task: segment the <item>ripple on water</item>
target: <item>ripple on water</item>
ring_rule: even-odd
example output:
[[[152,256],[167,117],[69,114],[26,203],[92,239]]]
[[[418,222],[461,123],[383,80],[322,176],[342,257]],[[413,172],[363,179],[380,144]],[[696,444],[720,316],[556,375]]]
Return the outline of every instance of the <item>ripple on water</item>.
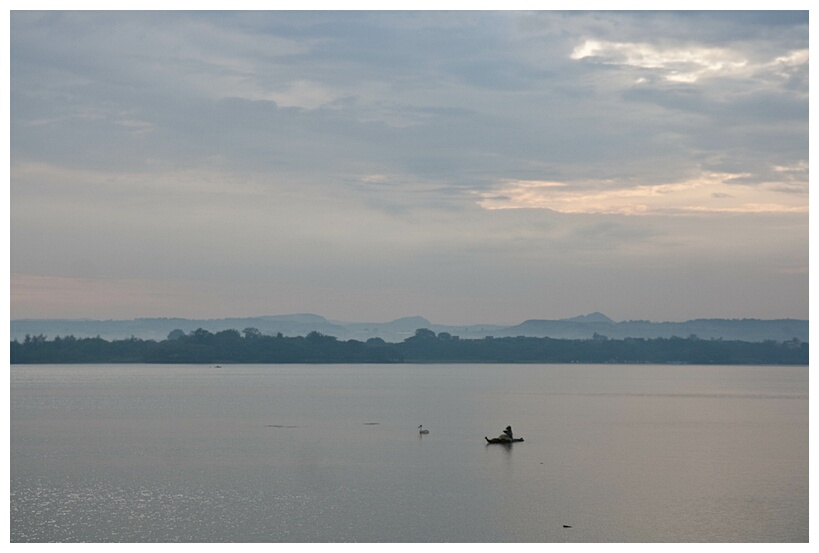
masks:
[[[81,482],[67,481],[58,483],[42,480],[32,481],[15,481],[10,496],[11,542],[266,542],[310,539],[310,534],[327,513],[328,504],[311,494],[238,487],[234,490],[217,489],[202,485],[190,485],[180,488],[179,482],[171,484],[156,482],[155,487],[96,481]]]

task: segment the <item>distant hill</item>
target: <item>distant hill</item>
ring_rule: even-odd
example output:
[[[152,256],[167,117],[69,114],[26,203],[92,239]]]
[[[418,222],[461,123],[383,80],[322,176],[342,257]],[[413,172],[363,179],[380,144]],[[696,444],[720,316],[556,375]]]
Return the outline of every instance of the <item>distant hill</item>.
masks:
[[[275,335],[281,333],[286,336],[303,336],[312,331],[342,337],[345,330],[343,325],[335,324],[320,316],[309,314],[295,314],[244,318],[204,319],[162,318],[144,318],[128,320],[37,320],[31,319],[11,321],[11,339],[22,338],[27,334],[32,335],[44,334],[49,337],[73,335],[78,338],[98,336],[106,340],[134,337],[144,339],[164,340],[172,330],[180,329],[187,334],[199,328],[214,332],[230,329],[242,331],[247,328],[256,328],[263,334]]]
[[[603,323],[612,324],[615,322],[605,315],[598,312],[593,313],[589,314],[566,319],[561,319],[561,321],[573,322],[582,323]]]
[[[588,316],[562,320],[530,320],[518,325],[506,329],[498,336],[525,336],[576,339],[591,338],[595,335],[614,339],[633,338],[662,338],[695,336],[701,339],[719,339],[758,342],[767,340],[786,341],[795,338],[806,343],[809,339],[808,321],[791,319],[768,320],[748,319],[700,319],[683,322],[664,322],[636,321],[614,322],[604,316]]]
[[[231,329],[242,331],[248,328],[255,328],[265,335],[304,336],[314,331],[340,339],[365,341],[377,336],[388,342],[400,342],[414,335],[417,329],[424,328],[439,333],[443,332],[466,339],[493,337],[544,337],[574,339],[607,338],[660,338],[696,336],[701,339],[717,339],[759,342],[767,340],[786,341],[795,338],[803,342],[809,342],[808,321],[793,319],[764,320],[754,319],[698,319],[684,322],[614,321],[602,313],[596,312],[567,319],[553,320],[532,319],[513,326],[482,324],[453,326],[435,324],[420,316],[404,317],[392,321],[371,323],[332,321],[316,314],[299,314],[216,319],[149,318],[127,320],[53,319],[28,319],[12,320],[10,324],[10,340],[23,340],[26,335],[34,336],[43,335],[48,338],[71,336],[79,338],[98,336],[107,340],[124,339],[132,337],[150,340],[164,340],[174,330],[181,330],[187,334],[199,328],[213,332]]]

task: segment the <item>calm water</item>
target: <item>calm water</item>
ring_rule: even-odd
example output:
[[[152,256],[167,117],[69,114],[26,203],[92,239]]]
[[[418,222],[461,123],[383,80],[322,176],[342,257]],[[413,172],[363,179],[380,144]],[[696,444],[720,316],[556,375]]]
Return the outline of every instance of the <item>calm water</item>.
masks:
[[[250,365],[232,366],[75,365],[11,367],[10,460],[10,541],[177,542],[660,542],[808,542],[808,367],[734,367],[555,365]],[[509,447],[485,444],[484,436],[496,436],[508,424],[527,441]],[[416,433],[420,423],[431,431],[427,436]]]

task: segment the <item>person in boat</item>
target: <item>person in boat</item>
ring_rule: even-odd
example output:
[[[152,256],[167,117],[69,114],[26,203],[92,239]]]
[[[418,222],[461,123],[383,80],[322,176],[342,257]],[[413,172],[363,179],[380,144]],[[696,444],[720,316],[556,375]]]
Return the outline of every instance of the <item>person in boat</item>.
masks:
[[[503,431],[501,435],[498,436],[498,439],[504,441],[511,441],[515,438],[513,438],[513,433],[511,427],[512,426],[507,426]]]

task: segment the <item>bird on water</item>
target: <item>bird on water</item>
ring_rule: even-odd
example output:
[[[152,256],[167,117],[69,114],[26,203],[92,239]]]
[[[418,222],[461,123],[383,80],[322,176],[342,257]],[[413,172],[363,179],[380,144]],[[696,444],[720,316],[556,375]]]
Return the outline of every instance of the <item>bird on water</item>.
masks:
[[[428,434],[429,432],[429,430],[423,428],[423,425],[419,425],[419,433],[422,434]]]

